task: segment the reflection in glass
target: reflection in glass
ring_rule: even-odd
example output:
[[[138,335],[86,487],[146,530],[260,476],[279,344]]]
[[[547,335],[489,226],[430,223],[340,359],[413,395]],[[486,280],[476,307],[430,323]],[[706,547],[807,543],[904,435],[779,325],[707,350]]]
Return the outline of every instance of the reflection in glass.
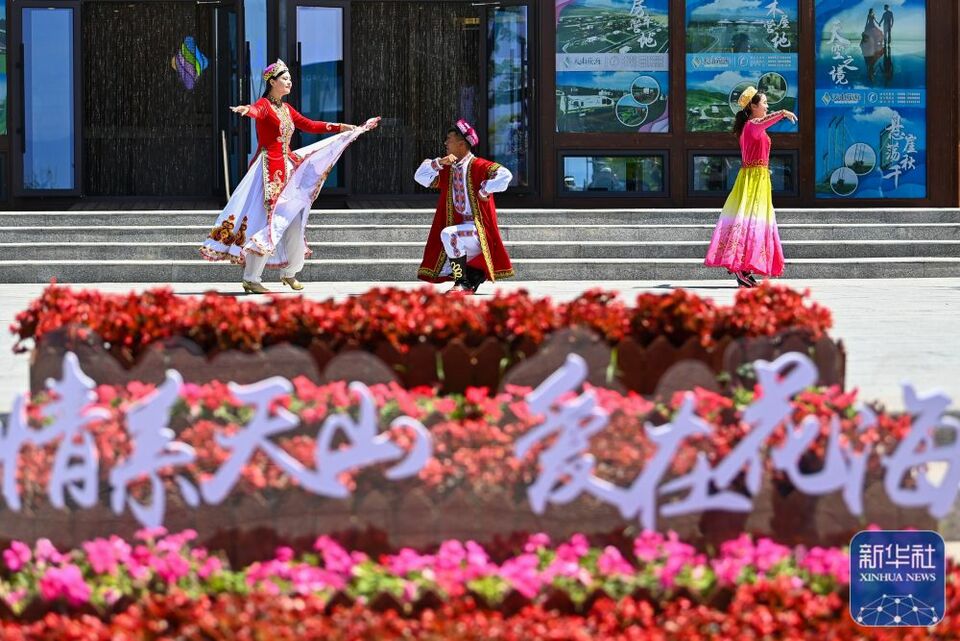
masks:
[[[26,189],[43,190],[67,190],[75,188],[75,104],[73,90],[74,9],[69,8],[23,8],[24,125],[25,152],[23,156],[23,185]]]
[[[257,101],[263,93],[265,87],[262,77],[262,71],[267,65],[267,23],[266,0],[243,0],[245,40],[248,47],[249,81],[249,96],[246,102],[251,104]],[[250,125],[250,155],[248,162],[252,161],[253,157],[258,151],[255,127]]]
[[[337,123],[344,120],[344,67],[343,44],[343,8],[299,6],[297,10],[297,36],[300,67],[300,104],[294,106],[307,118]],[[338,162],[324,184],[328,188],[342,186],[341,171]],[[301,145],[305,146],[320,140],[321,135],[301,133]]]
[[[7,135],[7,129],[7,49],[6,18],[6,0],[0,0],[0,19],[3,23],[3,34],[0,40],[0,135]]]
[[[722,194],[728,192],[732,189],[741,165],[741,159],[738,155],[728,154],[698,155],[693,157],[692,188],[694,192],[709,194]],[[796,192],[794,158],[790,155],[780,155],[772,154],[769,167],[771,174],[772,191],[777,192],[795,193]]]
[[[526,6],[509,6],[489,9],[487,41],[490,54],[488,62],[488,129],[491,159],[508,168],[514,176],[511,186],[529,186],[529,167],[530,97],[528,82],[529,62]]]
[[[612,192],[661,193],[665,191],[664,180],[664,158],[661,154],[647,156],[614,156],[610,157],[588,156],[566,156],[563,160],[563,170],[562,191],[567,192]]]

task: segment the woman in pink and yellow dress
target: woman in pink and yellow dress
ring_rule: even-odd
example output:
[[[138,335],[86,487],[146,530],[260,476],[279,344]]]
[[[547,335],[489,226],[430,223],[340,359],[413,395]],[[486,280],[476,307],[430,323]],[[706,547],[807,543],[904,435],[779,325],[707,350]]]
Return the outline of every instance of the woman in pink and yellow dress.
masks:
[[[736,115],[734,130],[739,139],[742,163],[733,188],[726,201],[714,231],[704,263],[708,266],[725,268],[734,275],[740,287],[753,287],[758,284],[753,274],[776,277],[783,273],[784,259],[772,202],[772,188],[769,169],[771,142],[766,130],[784,118],[796,123],[797,115],[785,110],[769,113],[766,95],[749,86],[740,96],[739,104],[742,109]]]

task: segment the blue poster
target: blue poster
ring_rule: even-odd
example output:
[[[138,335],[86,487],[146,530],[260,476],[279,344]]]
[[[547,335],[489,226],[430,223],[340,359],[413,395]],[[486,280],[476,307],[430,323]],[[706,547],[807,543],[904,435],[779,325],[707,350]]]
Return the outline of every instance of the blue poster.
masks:
[[[771,112],[783,109],[798,113],[798,0],[689,0],[686,5],[686,129],[690,132],[732,132],[735,114],[740,110],[737,100],[745,88],[753,86],[766,94]],[[770,129],[773,131],[797,132],[797,125],[784,120]]]
[[[890,0],[886,2],[838,0],[817,0],[815,5],[817,43],[816,82],[816,192],[818,198],[926,198],[926,0]]]
[[[669,131],[668,91],[669,87],[669,45],[668,0],[555,0],[557,38],[556,49],[556,103],[557,131],[577,133],[610,132],[643,132],[660,133]]]
[[[0,0],[0,135],[7,135],[7,30],[6,7],[6,0]]]

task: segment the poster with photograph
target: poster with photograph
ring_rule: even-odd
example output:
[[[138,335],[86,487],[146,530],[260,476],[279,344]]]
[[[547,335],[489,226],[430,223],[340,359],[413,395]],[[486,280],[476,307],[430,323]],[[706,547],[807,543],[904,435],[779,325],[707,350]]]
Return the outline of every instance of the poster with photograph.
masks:
[[[669,45],[668,0],[556,0],[556,87],[557,131],[580,133],[613,132],[646,132],[659,133],[668,131]]]
[[[0,135],[7,135],[7,29],[6,6],[6,0],[0,0]]]
[[[817,0],[815,6],[817,43],[816,60],[816,192],[818,198],[926,198],[926,0],[890,0],[886,2],[838,0]]]
[[[735,116],[740,109],[737,101],[745,88],[753,86],[766,93],[771,111],[784,109],[798,113],[798,0],[689,0],[686,4],[686,129],[690,132],[728,132],[732,130]],[[771,131],[796,132],[798,126],[785,120],[772,127]]]

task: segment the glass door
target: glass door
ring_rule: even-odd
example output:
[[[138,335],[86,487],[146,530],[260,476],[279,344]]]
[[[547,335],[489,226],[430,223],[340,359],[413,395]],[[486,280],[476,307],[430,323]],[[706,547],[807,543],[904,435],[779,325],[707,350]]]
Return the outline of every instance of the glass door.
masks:
[[[217,155],[221,188],[230,193],[239,183],[246,171],[249,148],[249,137],[243,119],[229,111],[230,106],[248,103],[243,87],[247,83],[246,44],[243,38],[243,14],[238,1],[219,4],[216,9],[215,22],[215,33],[217,74],[216,91]]]
[[[15,140],[19,145],[20,157],[15,164],[15,190],[18,195],[80,195],[80,112],[77,98],[78,92],[80,30],[80,6],[79,0],[38,2],[26,0],[15,5],[15,19],[19,22],[18,65],[22,109],[15,130]]]
[[[486,96],[487,157],[508,168],[513,174],[512,188],[521,191],[534,189],[533,170],[535,164],[532,157],[534,132],[532,118],[535,102],[531,55],[535,48],[531,47],[531,26],[536,18],[530,2],[503,2],[486,8],[485,18]]]
[[[291,96],[293,105],[301,114],[310,119],[338,123],[347,121],[349,112],[348,73],[345,57],[346,37],[349,21],[349,7],[347,2],[300,0],[291,6],[294,28],[290,30],[294,40],[292,50],[295,56],[291,66],[294,88]],[[346,186],[344,173],[345,162],[337,164],[325,183],[324,191],[343,190]],[[299,146],[305,146],[319,140],[322,136],[313,134],[299,133]]]

